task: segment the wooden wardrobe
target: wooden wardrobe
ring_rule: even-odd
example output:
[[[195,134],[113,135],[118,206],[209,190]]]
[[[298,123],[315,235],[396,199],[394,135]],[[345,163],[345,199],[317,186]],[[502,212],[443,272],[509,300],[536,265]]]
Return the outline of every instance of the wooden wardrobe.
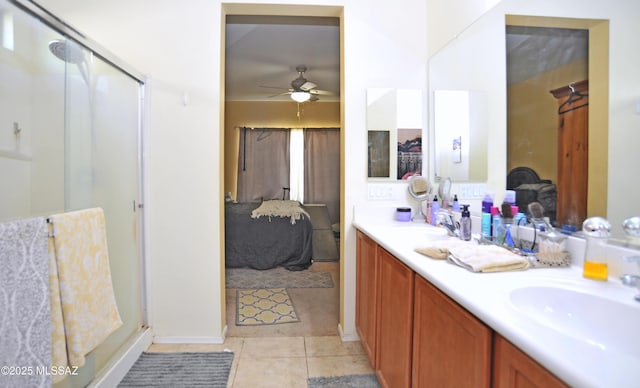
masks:
[[[581,223],[586,217],[587,210],[588,156],[588,79],[558,88],[550,91],[557,100],[558,104],[558,124],[557,193],[556,218],[559,225],[568,224],[581,228]]]

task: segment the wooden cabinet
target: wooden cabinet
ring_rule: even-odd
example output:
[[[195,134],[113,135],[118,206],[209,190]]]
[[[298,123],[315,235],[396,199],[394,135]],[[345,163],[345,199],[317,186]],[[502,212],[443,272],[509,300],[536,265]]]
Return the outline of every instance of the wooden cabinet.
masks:
[[[376,307],[377,301],[378,264],[377,253],[378,245],[371,239],[360,231],[357,231],[356,280],[356,329],[363,347],[367,354],[372,367],[375,369],[376,349],[376,315],[377,311]]]
[[[491,380],[491,360],[492,330],[420,276],[416,276],[415,287],[412,386],[417,387],[489,387]]]
[[[383,387],[409,387],[411,382],[411,363],[412,341],[414,272],[384,249],[380,248],[378,252],[379,266],[379,282],[378,325],[376,368],[378,379]]]
[[[530,388],[537,387],[544,388],[567,387],[564,383],[531,358],[498,334],[496,334],[494,341],[493,377],[495,388]]]
[[[588,135],[588,80],[586,80],[550,91],[558,101],[557,170],[557,190],[556,219],[559,224],[566,223],[579,226],[586,217],[587,210],[589,142]]]
[[[481,321],[364,234],[357,231],[356,278],[356,329],[365,350],[382,386],[392,388],[421,387],[493,387],[498,388],[565,387],[564,383],[517,348],[493,331]]]

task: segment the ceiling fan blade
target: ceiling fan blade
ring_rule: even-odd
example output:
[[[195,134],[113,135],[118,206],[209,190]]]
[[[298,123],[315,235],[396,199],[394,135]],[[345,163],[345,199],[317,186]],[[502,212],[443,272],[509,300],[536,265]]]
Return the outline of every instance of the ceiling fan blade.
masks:
[[[309,81],[307,81],[302,85],[300,86],[300,90],[305,91],[309,91],[312,89],[316,88],[318,86],[314,83]]]
[[[287,91],[289,92],[284,92],[273,95],[267,96],[267,98],[271,98],[285,95],[289,95],[293,92]]]
[[[313,95],[334,95],[334,93],[329,91],[324,90],[312,89],[312,90],[307,91]]]
[[[263,85],[259,85],[259,87],[264,88],[277,89],[284,90],[293,91],[293,89],[284,87],[271,86]]]

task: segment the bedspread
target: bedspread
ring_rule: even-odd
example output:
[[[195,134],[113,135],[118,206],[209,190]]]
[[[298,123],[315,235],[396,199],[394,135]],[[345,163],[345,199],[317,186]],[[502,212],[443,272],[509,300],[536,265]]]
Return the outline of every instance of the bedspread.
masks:
[[[290,217],[266,217],[252,218],[251,213],[261,204],[257,203],[225,203],[225,245],[226,267],[234,268],[245,267],[257,269],[267,269],[281,266],[289,270],[302,270],[307,268],[311,265],[312,245],[312,226],[308,217],[304,216],[292,225]]]

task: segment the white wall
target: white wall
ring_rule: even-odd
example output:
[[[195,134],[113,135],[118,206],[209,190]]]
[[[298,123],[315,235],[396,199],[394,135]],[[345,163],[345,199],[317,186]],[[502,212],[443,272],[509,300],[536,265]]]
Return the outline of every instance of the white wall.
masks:
[[[150,292],[152,321],[156,334],[166,338],[212,340],[221,338],[223,332],[219,255],[221,244],[219,225],[221,193],[219,148],[221,76],[220,67],[221,2],[208,0],[178,1],[113,0],[109,2],[97,0],[42,0],[43,4],[152,78],[148,127],[147,160],[147,195],[148,257],[151,269]],[[344,87],[343,91],[345,138],[344,293],[341,300],[345,309],[343,335],[354,338],[355,264],[355,232],[351,226],[354,206],[367,205],[366,156],[366,88],[385,87],[427,90],[427,9],[424,0],[376,1],[359,0],[313,1],[279,0],[283,4],[318,4],[344,6]],[[635,0],[617,1],[615,7],[603,1],[548,1],[517,1],[518,7],[509,12],[591,18],[612,18],[611,35],[611,99],[613,108],[609,126],[615,133],[611,143],[624,143],[624,136],[631,136],[637,145],[638,131],[631,132],[632,127],[638,127],[638,116],[631,113],[638,98],[638,54],[633,41],[640,33],[635,15],[640,14]],[[637,151],[630,145],[623,145],[625,153],[610,163],[610,171],[624,171]],[[388,208],[407,199],[397,195],[393,201],[375,202],[377,206]],[[190,105],[182,107],[182,92],[190,93]],[[630,51],[635,51],[631,61],[616,60]],[[404,186],[394,184],[395,193],[405,193]],[[623,187],[612,187],[610,191],[624,191]],[[253,0],[252,3],[267,4],[267,1]]]
[[[221,77],[220,64],[221,2],[205,0],[179,1],[114,0],[109,2],[98,1],[44,0],[42,4],[151,78],[151,88],[146,159],[147,165],[147,204],[148,257],[150,268],[150,310],[154,332],[165,340],[216,341],[223,335],[220,273],[220,195],[222,191],[218,177],[220,166],[219,149]],[[351,224],[354,205],[366,202],[366,87],[426,89],[426,7],[423,0],[378,1],[354,0],[330,1],[288,1],[277,1],[282,4],[314,4],[344,6],[344,121],[346,134],[345,219],[344,305],[345,309],[343,334],[355,339],[355,234]],[[182,106],[182,92],[190,93],[190,105]],[[254,0],[250,3],[269,4]]]

